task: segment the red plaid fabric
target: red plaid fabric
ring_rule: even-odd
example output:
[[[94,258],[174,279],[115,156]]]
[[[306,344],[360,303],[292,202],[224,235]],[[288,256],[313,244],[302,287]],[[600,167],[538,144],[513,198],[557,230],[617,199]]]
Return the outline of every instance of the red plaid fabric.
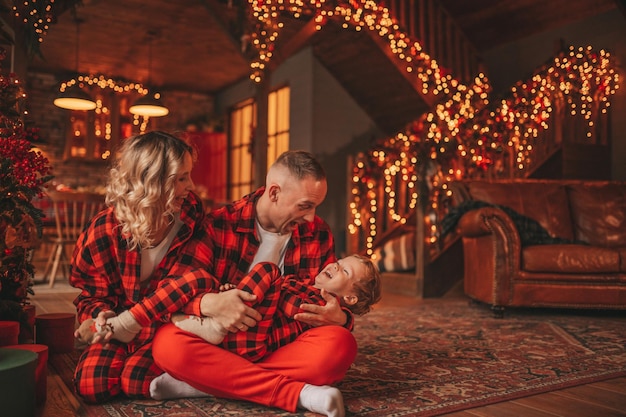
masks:
[[[322,305],[326,303],[319,289],[303,283],[295,277],[282,277],[280,271],[276,265],[269,263],[261,263],[254,266],[250,273],[241,280],[237,288],[256,295],[256,301],[249,304],[264,317],[253,327],[248,330],[235,333],[228,333],[222,343],[223,347],[253,362],[259,361],[269,353],[295,340],[297,336],[311,327],[294,319],[293,316],[300,311],[300,305],[304,303]]]
[[[255,232],[255,203],[264,191],[264,187],[238,201],[213,211],[207,217],[205,226],[199,229],[197,235],[184,249],[179,263],[172,271],[172,275],[181,276],[188,273],[198,278],[211,276],[221,283],[231,283],[237,286],[248,271],[260,244]],[[330,228],[323,220],[316,216],[313,222],[301,224],[293,232],[285,254],[283,274],[287,276],[292,275],[296,276],[305,284],[313,284],[315,275],[327,264],[336,261],[334,241]],[[201,316],[199,295],[184,309],[185,313]]]
[[[122,392],[130,398],[144,398],[149,397],[149,387],[152,380],[164,372],[154,363],[152,356],[152,343],[147,343],[141,346],[136,350],[129,354],[128,345],[113,339],[106,347],[100,344],[91,345],[83,351],[77,365],[74,377],[74,384],[76,392],[88,403],[99,403],[107,401]]]
[[[143,326],[149,326],[153,321],[158,320],[167,322],[170,318],[171,314],[182,310],[196,295],[208,292],[218,292],[220,284],[216,279],[205,273],[188,273],[181,276],[172,277],[160,281],[156,290],[144,298],[138,303],[131,307],[130,311],[134,318]]]
[[[70,276],[71,285],[82,290],[74,301],[79,322],[96,317],[100,311],[111,310],[119,314],[137,304],[148,294],[152,293],[178,260],[182,249],[192,236],[204,216],[201,204],[195,195],[190,194],[182,209],[181,216],[182,226],[167,253],[147,285],[140,283],[140,252],[128,250],[126,239],[121,234],[112,208],[107,208],[94,217],[79,238],[73,252]],[[151,358],[151,341],[160,323],[156,321],[143,329],[133,341],[126,345],[110,344],[110,348],[93,345],[88,346],[75,372],[77,392],[87,401],[98,402],[104,401],[122,391],[131,396],[149,397],[149,382],[162,371],[155,367]]]
[[[204,227],[198,228],[192,240],[185,246],[179,262],[170,272],[169,280],[160,282],[158,290],[132,307],[131,312],[140,324],[147,325],[157,319],[163,319],[184,307],[183,312],[201,317],[200,302],[202,293],[216,290],[220,284],[227,283],[238,285],[243,277],[247,276],[250,265],[259,247],[259,242],[256,236],[254,205],[263,192],[262,188],[239,201],[211,212],[208,216]],[[316,216],[314,222],[301,225],[293,232],[285,255],[284,268],[285,275],[299,276],[303,284],[313,284],[315,275],[327,264],[336,260],[333,237],[327,224]],[[346,309],[349,319],[345,327],[352,329],[353,318],[350,312]]]
[[[256,325],[245,332],[229,333],[222,344],[223,347],[254,362],[261,360],[265,355],[295,340],[297,336],[312,327],[294,319],[294,315],[301,311],[300,307],[302,303],[325,305],[326,303],[319,289],[302,282],[295,276],[283,277],[278,267],[271,263],[264,262],[256,265],[238,284],[237,288],[256,295],[257,299],[248,305],[260,313],[263,318]],[[143,325],[148,325],[152,320],[176,311],[198,293],[206,291],[215,292],[219,290],[219,281],[204,277],[197,279],[189,274],[162,281],[156,291],[131,308],[131,313]]]

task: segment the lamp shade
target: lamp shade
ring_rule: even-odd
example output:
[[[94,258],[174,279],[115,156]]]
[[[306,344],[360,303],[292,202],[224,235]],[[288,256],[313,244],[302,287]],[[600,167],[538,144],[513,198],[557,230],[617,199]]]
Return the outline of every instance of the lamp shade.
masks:
[[[60,92],[53,104],[61,108],[72,110],[80,110],[84,111],[88,110],[92,110],[96,108],[96,103],[89,95],[89,94],[76,85],[68,88],[61,92]]]
[[[129,109],[129,112],[132,114],[147,117],[160,117],[165,116],[169,114],[169,109],[161,103],[159,93],[153,94],[148,94],[139,98]]]

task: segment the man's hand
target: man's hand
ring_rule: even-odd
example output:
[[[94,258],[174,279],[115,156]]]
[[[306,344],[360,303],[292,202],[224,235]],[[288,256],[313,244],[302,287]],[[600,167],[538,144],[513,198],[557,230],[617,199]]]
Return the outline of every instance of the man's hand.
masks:
[[[313,304],[303,304],[299,307],[306,312],[304,313],[299,313],[293,316],[295,319],[316,327],[324,325],[335,325],[344,326],[347,320],[346,313],[342,310],[337,298],[322,288],[321,294],[326,301],[326,306],[321,306]]]
[[[256,300],[256,296],[245,291],[237,289],[234,289],[223,292],[217,293],[207,293],[202,298],[200,307],[202,315],[212,317],[217,323],[230,332],[246,331],[251,327],[255,326],[257,322],[262,318],[261,314],[244,303],[244,301],[252,302]]]

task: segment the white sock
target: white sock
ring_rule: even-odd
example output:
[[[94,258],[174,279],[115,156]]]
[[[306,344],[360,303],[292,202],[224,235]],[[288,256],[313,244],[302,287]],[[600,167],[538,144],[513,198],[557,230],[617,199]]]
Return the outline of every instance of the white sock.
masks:
[[[105,327],[110,326],[110,329],[113,333],[113,338],[122,342],[127,343],[133,340],[137,334],[141,331],[142,327],[128,310],[115,317],[107,319]]]
[[[325,415],[328,417],[345,417],[345,410],[342,393],[337,388],[326,385],[322,386],[318,386],[309,384],[305,384],[299,395],[298,406],[313,412]]]
[[[172,316],[172,322],[179,328],[187,332],[191,333],[200,337],[212,344],[218,344],[222,342],[227,333],[227,330],[217,324],[213,318],[207,317],[201,317],[190,315],[176,314]]]
[[[182,381],[176,379],[167,373],[163,373],[163,374],[152,380],[150,384],[150,395],[152,399],[159,400],[173,399],[197,397],[205,397],[210,395],[197,389]]]

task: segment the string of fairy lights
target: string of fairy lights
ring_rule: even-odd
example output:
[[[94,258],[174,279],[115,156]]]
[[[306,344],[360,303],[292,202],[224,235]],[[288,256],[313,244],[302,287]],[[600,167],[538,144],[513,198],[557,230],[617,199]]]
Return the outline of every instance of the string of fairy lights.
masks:
[[[556,57],[553,62],[538,69],[529,81],[519,82],[511,88],[509,97],[501,100],[493,111],[489,106],[489,89],[486,78],[482,77],[470,88],[462,87],[432,112],[424,115],[409,127],[406,132],[384,140],[367,152],[360,155],[353,168],[352,180],[351,223],[347,226],[350,233],[355,234],[367,227],[366,248],[371,255],[377,232],[379,205],[384,203],[392,221],[404,223],[419,198],[418,182],[425,182],[428,192],[424,196],[427,243],[436,244],[439,237],[439,222],[445,213],[441,203],[452,194],[447,185],[453,180],[483,177],[523,177],[539,156],[536,149],[542,144],[541,132],[550,128],[552,116],[556,109],[563,109],[566,117],[583,119],[586,126],[583,139],[592,144],[598,118],[605,114],[610,106],[610,98],[619,87],[619,76],[611,65],[610,54],[603,50],[596,52],[589,46],[577,48],[570,47],[568,52]],[[410,191],[403,202],[404,210],[401,214],[393,191],[405,187]],[[402,167],[403,178],[399,179],[393,175],[395,168],[389,167]],[[383,202],[377,190],[381,182],[385,184]],[[507,155],[513,160],[507,167]]]
[[[67,89],[75,85],[80,85],[82,89],[84,86],[101,88],[103,90],[108,89],[113,91],[118,94],[135,93],[142,95],[148,94],[149,90],[140,83],[136,82],[130,82],[119,80],[101,75],[92,75],[82,74],[60,83],[59,91],[63,92]],[[144,132],[148,125],[149,117],[137,115],[133,115],[133,125],[138,126],[140,132]],[[94,110],[96,114],[105,114],[110,111],[101,100],[96,99],[96,107]],[[105,128],[104,136],[107,141],[111,138],[111,126],[109,122]]]
[[[275,44],[284,25],[279,18],[284,13],[290,13],[296,18],[307,16],[312,17],[317,24],[315,29],[320,31],[329,19],[341,24],[342,28],[356,31],[369,30],[377,33],[388,42],[393,53],[406,63],[406,72],[415,73],[421,82],[423,94],[438,94],[450,91],[451,83],[455,82],[450,75],[444,76],[435,60],[425,53],[418,42],[412,42],[391,16],[389,9],[372,0],[336,0],[332,1],[320,0],[248,0],[251,10],[251,20],[257,24],[251,36],[251,42],[258,52],[258,56],[251,64],[250,78],[257,82],[261,81],[264,72],[272,58]]]
[[[23,0],[14,3],[11,10],[14,17],[22,21],[25,26],[32,29],[34,36],[39,43],[43,42],[43,36],[47,33],[49,26],[54,20],[54,15],[53,10],[54,0],[46,0],[42,1],[32,0]]]
[[[432,95],[437,102],[434,111],[421,116],[404,131],[384,140],[356,158],[352,176],[352,199],[349,204],[352,219],[347,229],[351,234],[365,233],[366,250],[370,256],[379,227],[378,223],[381,209],[392,222],[405,223],[418,204],[421,189],[426,190],[425,220],[428,228],[428,243],[436,244],[442,203],[451,194],[447,184],[456,179],[486,176],[521,176],[533,164],[540,133],[549,128],[552,114],[556,109],[567,109],[570,116],[580,116],[586,121],[586,137],[591,141],[597,120],[610,107],[610,98],[619,87],[619,77],[611,63],[610,54],[603,50],[596,52],[590,47],[570,48],[568,52],[556,57],[553,62],[537,70],[531,79],[513,86],[508,96],[492,106],[490,102],[491,87],[485,74],[478,74],[470,85],[465,85],[440,69],[436,61],[425,52],[419,42],[412,40],[404,33],[386,8],[371,0],[330,1],[320,0],[249,0],[252,18],[257,23],[251,41],[258,52],[258,58],[251,63],[251,79],[260,82],[270,61],[283,24],[279,17],[284,13],[291,13],[293,17],[308,16],[314,19],[318,31],[331,19],[347,30],[368,30],[376,33],[387,42],[394,55],[405,64],[406,72],[417,77],[423,96]],[[510,162],[503,160],[508,154]]]

